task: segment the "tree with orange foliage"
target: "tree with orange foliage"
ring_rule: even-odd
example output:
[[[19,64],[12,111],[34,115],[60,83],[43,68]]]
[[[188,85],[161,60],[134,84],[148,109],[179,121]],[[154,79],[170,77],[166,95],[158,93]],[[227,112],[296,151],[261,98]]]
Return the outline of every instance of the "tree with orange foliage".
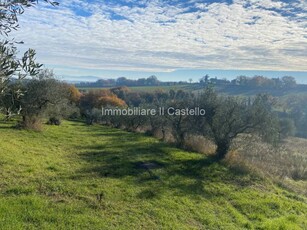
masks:
[[[69,100],[77,105],[79,104],[81,98],[81,94],[79,90],[73,85],[69,85],[68,87],[69,95]]]
[[[100,108],[105,107],[123,107],[127,106],[125,102],[121,99],[117,97],[114,93],[107,89],[104,89],[100,90],[93,90],[81,96],[80,103],[81,114],[86,118],[88,124],[92,124],[94,122],[99,120],[98,114],[97,111],[102,109]]]

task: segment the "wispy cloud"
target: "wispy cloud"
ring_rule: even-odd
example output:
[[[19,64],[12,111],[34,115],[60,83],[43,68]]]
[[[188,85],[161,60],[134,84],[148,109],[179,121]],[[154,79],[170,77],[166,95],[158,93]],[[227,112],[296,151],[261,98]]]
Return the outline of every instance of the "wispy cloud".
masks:
[[[63,0],[59,7],[53,7],[40,3],[37,8],[28,9],[20,19],[21,28],[16,34],[17,38],[22,39],[28,46],[36,49],[40,61],[47,64],[88,69],[107,69],[149,71],[169,71],[182,68],[225,69],[246,69],[307,71],[307,45],[306,4],[305,0],[289,1],[263,0],[204,1],[193,0],[187,1],[174,0],[170,1],[155,0],[151,1],[134,1],[130,0],[112,1],[97,1]]]

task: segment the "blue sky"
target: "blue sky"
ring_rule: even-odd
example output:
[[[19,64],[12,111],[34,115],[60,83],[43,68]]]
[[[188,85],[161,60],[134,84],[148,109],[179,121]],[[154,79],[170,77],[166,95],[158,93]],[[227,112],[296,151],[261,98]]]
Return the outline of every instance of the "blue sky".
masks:
[[[142,0],[138,1],[130,0],[89,1],[77,0],[62,0],[59,7],[53,7],[42,2],[36,7],[27,9],[20,19],[20,29],[14,34],[16,38],[25,42],[20,49],[33,48],[37,51],[38,61],[53,69],[58,76],[67,79],[78,79],[89,80],[97,78],[113,78],[124,76],[131,78],[146,77],[153,74],[162,80],[187,80],[192,77],[195,81],[205,74],[221,77],[232,78],[238,75],[265,75],[271,77],[281,77],[285,75],[292,75],[303,81],[307,74],[307,4],[305,0],[282,1],[276,0],[210,0],[206,1],[194,0]]]

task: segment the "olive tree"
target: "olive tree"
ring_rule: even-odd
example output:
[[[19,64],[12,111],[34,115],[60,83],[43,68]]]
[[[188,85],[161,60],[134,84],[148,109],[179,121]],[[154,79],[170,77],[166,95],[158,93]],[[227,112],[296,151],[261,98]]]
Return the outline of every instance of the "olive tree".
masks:
[[[42,65],[36,62],[35,57],[35,50],[30,49],[24,53],[21,57],[17,57],[18,50],[15,43],[23,43],[21,42],[16,42],[13,38],[9,36],[12,31],[18,29],[19,27],[18,19],[19,15],[23,14],[25,8],[31,7],[37,4],[38,0],[4,0],[0,2],[0,35],[3,37],[0,40],[0,97],[6,97],[14,95],[14,97],[20,98],[22,95],[21,89],[17,88],[15,92],[12,92],[9,88],[10,82],[18,80],[20,81],[28,77],[36,76],[39,72]],[[57,5],[57,2],[52,2],[48,0],[43,0],[53,5]],[[3,110],[3,104],[0,105],[0,110]],[[9,113],[13,113],[10,109]],[[19,107],[18,111],[13,111],[18,113],[19,109]],[[6,95],[7,92],[10,95]]]
[[[18,16],[24,13],[24,9],[28,7],[31,7],[37,4],[38,0],[4,0],[0,1],[0,34],[8,36],[9,33],[13,30],[17,30],[19,27],[18,20]],[[58,5],[58,3],[56,2],[51,1],[47,0],[43,0],[53,5]]]
[[[265,142],[276,143],[279,137],[278,117],[272,111],[272,101],[270,96],[266,95],[258,95],[252,100],[247,100],[230,97],[218,96],[212,89],[208,89],[200,96],[199,101],[202,107],[206,109],[206,115],[198,117],[195,124],[195,130],[199,130],[205,137],[208,137],[213,140],[217,147],[216,154],[217,159],[223,159],[229,150],[233,140],[241,134],[250,134],[259,135]]]
[[[22,117],[21,125],[25,128],[29,128],[30,129],[40,123],[42,118],[58,118],[69,115],[73,110],[69,101],[69,92],[68,88],[65,83],[60,82],[55,79],[44,79],[42,80],[31,80],[26,83],[23,89],[24,94],[20,101],[21,108],[22,108],[20,113]]]

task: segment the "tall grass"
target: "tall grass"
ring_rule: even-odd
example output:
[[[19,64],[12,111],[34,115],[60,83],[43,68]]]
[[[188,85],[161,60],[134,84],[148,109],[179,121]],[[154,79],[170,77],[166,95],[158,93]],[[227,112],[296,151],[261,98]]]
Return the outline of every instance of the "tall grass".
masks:
[[[264,143],[258,138],[242,138],[237,139],[233,146],[233,150],[229,154],[227,158],[228,162],[232,165],[248,168],[278,180],[283,185],[307,195],[307,139],[296,138],[292,137],[287,139],[277,147],[274,147],[268,144]]]

